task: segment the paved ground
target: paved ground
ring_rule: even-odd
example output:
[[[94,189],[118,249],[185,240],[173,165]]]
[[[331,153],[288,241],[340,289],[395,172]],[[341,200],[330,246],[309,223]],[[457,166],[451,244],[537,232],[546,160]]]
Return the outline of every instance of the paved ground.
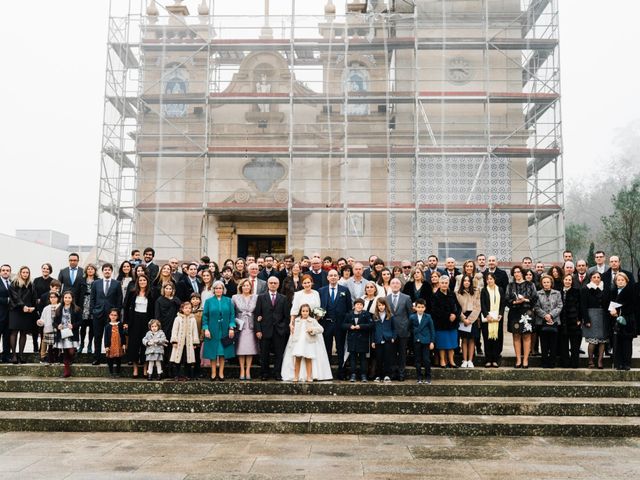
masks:
[[[111,480],[156,479],[210,480],[217,479],[285,480],[300,479],[340,480],[369,478],[374,479],[403,479],[434,478],[462,480],[473,479],[605,479],[614,480],[637,478],[640,473],[640,438],[610,439],[533,438],[380,436],[242,435],[220,434],[40,433],[0,432],[0,479],[107,479]]]

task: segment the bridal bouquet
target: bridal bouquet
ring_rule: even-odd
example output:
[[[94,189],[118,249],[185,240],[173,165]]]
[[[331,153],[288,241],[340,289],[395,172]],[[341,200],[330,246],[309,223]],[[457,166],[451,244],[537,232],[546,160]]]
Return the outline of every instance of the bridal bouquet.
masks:
[[[325,309],[320,307],[317,307],[313,309],[313,314],[315,318],[319,320],[323,318],[326,314],[326,310]]]

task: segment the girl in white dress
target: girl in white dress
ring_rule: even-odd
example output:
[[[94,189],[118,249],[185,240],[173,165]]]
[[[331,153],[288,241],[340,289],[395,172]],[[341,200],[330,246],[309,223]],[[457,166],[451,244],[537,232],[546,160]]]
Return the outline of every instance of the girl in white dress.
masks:
[[[331,368],[322,336],[323,328],[311,315],[311,306],[304,304],[299,307],[300,316],[294,319],[291,329],[291,334],[286,347],[281,373],[283,380],[296,382],[301,378],[306,378],[307,381],[332,379]]]

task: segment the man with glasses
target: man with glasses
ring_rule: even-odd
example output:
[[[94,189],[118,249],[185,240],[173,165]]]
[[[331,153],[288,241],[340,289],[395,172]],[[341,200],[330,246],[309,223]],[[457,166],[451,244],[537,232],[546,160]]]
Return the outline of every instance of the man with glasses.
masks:
[[[596,265],[589,268],[588,273],[589,278],[593,272],[596,271],[602,276],[607,269],[605,262],[605,252],[601,250],[595,251],[595,259]]]
[[[412,266],[410,261],[406,260],[402,260],[401,265],[402,273],[399,279],[400,279],[403,288],[406,283],[411,280],[411,274]]]

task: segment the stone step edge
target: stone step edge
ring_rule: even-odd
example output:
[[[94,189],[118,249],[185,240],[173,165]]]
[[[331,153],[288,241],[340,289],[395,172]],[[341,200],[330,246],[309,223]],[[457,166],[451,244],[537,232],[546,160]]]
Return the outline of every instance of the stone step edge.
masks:
[[[493,396],[482,397],[472,396],[438,396],[416,395],[410,397],[394,395],[384,396],[342,395],[315,395],[311,397],[292,396],[288,394],[247,394],[232,399],[236,402],[273,401],[294,403],[305,402],[366,402],[371,404],[382,403],[441,403],[445,402],[474,404],[497,403],[538,404],[542,403],[553,404],[583,404],[604,405],[614,403],[640,405],[640,398],[600,397],[541,397],[529,396],[525,397]],[[220,394],[202,393],[185,395],[181,394],[153,393],[119,393],[108,396],[110,400],[147,401],[149,402],[162,401],[199,402],[210,401],[229,401],[229,394]],[[21,399],[40,400],[63,399],[104,401],[93,393],[63,392],[0,392],[0,399]]]
[[[192,381],[180,382],[170,379],[148,381],[144,376],[137,379],[122,376],[114,378],[110,377],[96,377],[72,376],[68,378],[41,376],[12,375],[10,376],[0,376],[0,382],[35,382],[72,383],[79,384],[96,382],[102,384],[130,384],[155,385],[159,384],[176,385],[218,385],[222,387],[226,385],[254,387],[261,385],[278,385],[303,388],[324,385],[356,388],[374,386],[395,386],[400,387],[413,386],[418,387],[414,379],[408,379],[402,382],[395,380],[387,383],[370,381],[366,382],[342,380],[328,380],[309,382],[278,381],[272,380],[264,381],[257,379],[242,381],[236,378],[228,378],[223,382],[212,382],[207,378],[200,378]],[[579,387],[583,386],[598,387],[621,387],[640,388],[640,381],[630,381],[620,380],[603,382],[599,380],[590,381],[586,380],[571,380],[493,379],[434,379],[432,385],[465,386],[479,386],[483,385],[492,386],[566,386]],[[429,385],[424,384],[424,388],[430,388]]]
[[[205,414],[193,414],[187,413],[173,414],[156,412],[128,415],[120,413],[35,412],[14,411],[0,413],[0,431],[122,431],[149,432],[284,433],[352,434],[391,434],[446,435],[573,436],[605,437],[620,436],[640,436],[640,418],[616,417],[495,416],[422,415],[418,416],[395,415],[311,414],[244,414],[236,415],[209,413]]]
[[[532,368],[525,370],[518,370],[509,368],[493,369],[480,368],[468,369],[437,369],[432,370],[432,378],[437,379],[482,380],[505,379],[513,381],[524,381],[535,380],[541,377],[550,381],[581,381],[608,382],[613,381],[640,382],[640,370],[625,371],[605,370],[570,369],[557,369],[551,370],[536,368]],[[49,366],[35,365],[8,366],[0,367],[0,377],[44,377],[49,378],[59,376],[62,372],[62,366]],[[78,377],[86,377],[105,378],[109,376],[108,370],[101,366],[80,365],[72,367],[73,376]],[[130,378],[132,371],[131,367],[123,367],[121,378]],[[226,371],[229,380],[239,380],[237,370]],[[407,381],[416,380],[415,371],[407,370]],[[259,374],[252,377],[254,381],[261,379]],[[204,374],[206,378],[210,374],[208,370]]]
[[[163,395],[131,396],[110,396],[103,398],[86,395],[68,394],[12,395],[0,394],[0,411],[42,411],[143,413],[148,412],[220,413],[237,414],[241,413],[288,414],[352,414],[360,412],[390,415],[436,415],[440,414],[469,415],[524,415],[539,416],[560,415],[565,416],[640,417],[640,399],[608,399],[604,402],[587,399],[561,399],[503,398],[471,399],[467,397],[460,398],[442,397],[425,397],[372,399],[372,397],[337,397],[331,396],[299,398],[252,396],[238,399],[227,396],[199,396],[195,398],[182,398],[177,395],[167,398]]]

